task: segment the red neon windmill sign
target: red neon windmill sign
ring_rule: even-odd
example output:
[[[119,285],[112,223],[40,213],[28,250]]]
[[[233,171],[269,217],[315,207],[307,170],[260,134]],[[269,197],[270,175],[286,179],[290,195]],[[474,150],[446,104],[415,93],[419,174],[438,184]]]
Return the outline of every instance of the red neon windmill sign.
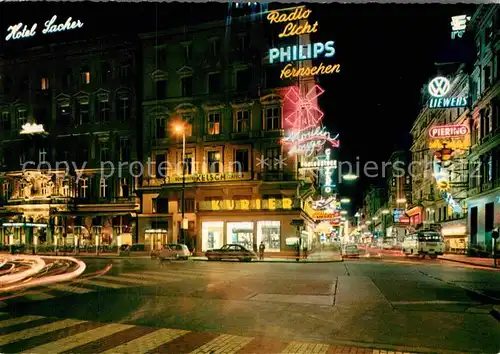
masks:
[[[284,119],[289,127],[294,130],[303,130],[317,127],[325,114],[317,107],[317,98],[324,93],[323,89],[317,85],[312,88],[305,95],[301,94],[300,89],[296,86],[290,87],[288,91],[285,95],[284,100],[289,106],[288,111]]]

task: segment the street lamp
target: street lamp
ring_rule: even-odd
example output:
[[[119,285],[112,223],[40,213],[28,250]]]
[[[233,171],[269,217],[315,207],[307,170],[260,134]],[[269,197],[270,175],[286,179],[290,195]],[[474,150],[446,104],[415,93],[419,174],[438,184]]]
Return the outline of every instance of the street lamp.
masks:
[[[342,177],[344,180],[349,181],[355,180],[359,177],[357,175],[350,173],[347,174],[342,176]]]
[[[186,159],[185,161],[186,155],[186,142],[185,125],[180,123],[174,124],[174,129],[177,134],[182,134],[182,179],[181,202],[181,215],[182,219],[181,226],[181,237],[183,244],[185,241],[185,211],[185,171]]]
[[[341,212],[340,210],[340,215],[346,215],[347,213],[347,211],[343,210]]]
[[[406,203],[406,198],[399,198],[395,201],[399,204],[403,204]]]
[[[343,198],[339,201],[344,204],[350,203],[350,199],[348,198]]]

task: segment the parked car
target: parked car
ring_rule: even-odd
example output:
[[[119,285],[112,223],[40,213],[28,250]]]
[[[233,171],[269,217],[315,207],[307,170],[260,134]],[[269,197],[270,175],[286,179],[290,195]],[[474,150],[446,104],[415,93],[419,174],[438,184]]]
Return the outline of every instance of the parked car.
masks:
[[[160,249],[154,250],[151,251],[150,256],[151,254],[151,259],[165,260],[167,259],[171,260],[178,259],[178,255],[177,251],[173,250],[168,246],[170,245],[163,245]]]
[[[185,244],[168,244],[168,248],[169,246],[173,251],[177,253],[178,260],[179,259],[188,260],[191,255],[191,253],[188,248]]]
[[[342,250],[342,256],[345,257],[359,257],[360,253],[360,251],[357,246],[358,245],[350,244],[349,245],[345,245],[343,249]]]
[[[221,249],[216,249],[208,250],[205,254],[209,261],[216,260],[230,259],[232,260],[237,259],[241,261],[250,261],[257,258],[257,254],[253,251],[249,250],[246,248],[238,244],[227,244],[220,248]]]

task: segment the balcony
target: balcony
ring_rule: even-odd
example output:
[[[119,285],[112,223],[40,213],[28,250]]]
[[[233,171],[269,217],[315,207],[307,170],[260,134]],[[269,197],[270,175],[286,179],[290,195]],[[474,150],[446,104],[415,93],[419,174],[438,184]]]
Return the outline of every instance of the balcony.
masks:
[[[279,129],[275,130],[263,131],[263,137],[268,138],[279,138],[284,136],[284,130],[282,129]]]
[[[203,137],[205,142],[219,141],[223,141],[224,139],[224,135],[222,134],[213,134],[211,135],[206,135]]]
[[[237,132],[231,133],[231,139],[234,140],[243,140],[248,139],[250,138],[250,134],[247,130],[247,132]]]
[[[164,184],[165,182],[164,178],[157,178],[153,177],[149,178],[145,177],[142,181],[142,187],[158,187]]]

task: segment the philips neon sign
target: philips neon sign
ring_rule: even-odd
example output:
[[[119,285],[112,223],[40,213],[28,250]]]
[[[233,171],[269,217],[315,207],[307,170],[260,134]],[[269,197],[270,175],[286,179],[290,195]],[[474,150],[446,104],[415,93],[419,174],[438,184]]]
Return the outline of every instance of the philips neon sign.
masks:
[[[44,23],[44,28],[42,31],[43,35],[50,34],[68,31],[71,30],[81,28],[83,27],[84,23],[79,20],[73,21],[72,17],[67,18],[64,23],[56,23],[57,15],[54,15],[52,18]],[[17,24],[12,25],[7,28],[8,33],[5,39],[6,41],[30,38],[35,36],[38,25],[39,24],[35,23],[30,27],[29,27],[21,22]]]
[[[326,43],[320,42],[310,44],[271,48],[269,52],[269,63],[288,63],[281,71],[280,78],[285,79],[312,76],[324,74],[331,74],[340,72],[340,64],[333,64],[326,65],[322,63],[318,66],[298,66],[290,62],[316,59],[321,57],[330,58],[334,56],[336,52],[334,45],[334,41],[327,41]],[[318,31],[318,20],[312,26],[307,20],[312,11],[304,8],[306,6],[299,6],[294,9],[294,11],[288,14],[278,11],[271,11],[267,17],[271,24],[278,23],[287,23],[283,30],[278,36],[280,38],[315,33]]]
[[[430,98],[428,103],[428,107],[432,109],[435,108],[448,108],[467,107],[467,96],[458,96],[448,97],[451,87],[451,83],[447,78],[439,76],[432,79],[428,85],[428,92],[431,97]]]
[[[451,17],[451,25],[452,29],[451,34],[451,39],[455,39],[457,37],[462,38],[464,33],[465,33],[467,26],[467,22],[472,18],[469,16],[464,15],[461,15],[457,16]]]

